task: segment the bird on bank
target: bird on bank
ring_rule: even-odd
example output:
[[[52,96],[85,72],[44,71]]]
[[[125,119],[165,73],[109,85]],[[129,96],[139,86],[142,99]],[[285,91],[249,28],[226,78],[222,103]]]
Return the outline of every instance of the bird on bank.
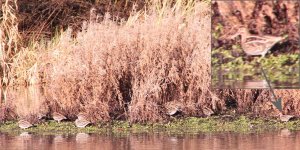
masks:
[[[47,117],[46,113],[39,113],[37,114],[38,120],[42,120],[47,119]]]
[[[76,127],[83,128],[90,124],[91,122],[87,119],[85,115],[81,114],[80,113],[75,121],[75,123]]]
[[[271,48],[277,43],[285,39],[285,37],[281,37],[265,35],[260,36],[256,35],[251,35],[245,27],[240,27],[236,33],[228,37],[231,39],[232,39],[238,36],[241,36],[241,45],[243,50],[247,55],[252,56],[260,56],[264,57]]]
[[[291,119],[295,117],[292,115],[284,115],[280,113],[279,118],[282,122],[287,122]]]
[[[211,108],[207,107],[204,107],[203,109],[203,113],[204,115],[209,117],[210,116],[214,114],[214,112]]]
[[[24,119],[22,119],[18,121],[18,125],[21,129],[25,129],[29,128],[33,126],[33,124],[28,121]]]
[[[67,119],[65,116],[57,112],[54,112],[52,115],[53,119],[56,121],[61,122],[63,120]]]
[[[174,116],[178,114],[182,111],[180,106],[170,106],[166,108],[167,110],[167,114],[170,116]]]

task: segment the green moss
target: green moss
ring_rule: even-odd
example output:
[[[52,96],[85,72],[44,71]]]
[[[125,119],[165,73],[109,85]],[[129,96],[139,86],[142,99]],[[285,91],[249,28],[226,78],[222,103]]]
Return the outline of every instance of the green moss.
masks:
[[[157,123],[141,124],[137,123],[132,125],[126,121],[113,121],[110,123],[97,123],[91,126],[84,128],[77,128],[73,122],[64,122],[58,123],[54,121],[48,121],[37,125],[37,126],[24,130],[19,128],[16,122],[5,122],[0,125],[0,132],[16,132],[18,133],[23,131],[46,134],[45,133],[49,134],[66,133],[70,134],[82,132],[89,133],[102,133],[122,135],[129,133],[137,133],[158,131],[162,131],[176,133],[183,133],[190,132],[188,133],[211,132],[221,132],[225,131],[238,132],[253,132],[269,130],[273,130],[285,128],[292,130],[300,130],[300,120],[296,120],[284,123],[280,122],[276,120],[271,120],[259,118],[255,119],[250,119],[245,116],[240,116],[236,118],[225,119],[222,117],[218,117],[200,118],[192,117],[180,119],[176,119],[167,123]]]

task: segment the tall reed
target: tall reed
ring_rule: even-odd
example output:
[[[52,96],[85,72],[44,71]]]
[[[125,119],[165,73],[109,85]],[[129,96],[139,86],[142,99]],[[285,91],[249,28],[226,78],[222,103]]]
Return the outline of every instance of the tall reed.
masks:
[[[0,50],[1,72],[0,76],[2,77],[1,80],[2,85],[8,85],[10,80],[14,77],[10,73],[10,71],[13,66],[11,66],[11,63],[15,54],[19,51],[19,47],[20,41],[18,29],[18,17],[17,19],[18,9],[17,0],[5,0],[5,2],[3,2],[1,10],[2,10],[2,16],[0,26]]]
[[[16,66],[13,73],[21,80],[25,80],[28,84],[44,83],[44,89],[45,99],[37,106],[45,106],[44,110],[50,114],[54,112],[60,112],[73,119],[79,112],[87,113],[92,121],[107,121],[113,119],[127,119],[133,122],[160,121],[169,118],[167,114],[167,106],[172,105],[182,106],[182,116],[204,116],[205,109],[210,109],[216,113],[223,113],[227,111],[236,110],[241,113],[251,112],[269,114],[275,111],[269,100],[269,92],[265,90],[213,90],[210,85],[211,75],[211,59],[210,55],[211,45],[211,21],[210,4],[193,0],[183,1],[178,0],[174,3],[164,0],[159,1],[153,1],[149,8],[139,11],[134,8],[127,21],[116,21],[108,12],[104,17],[103,21],[85,22],[81,31],[74,37],[71,27],[49,42],[35,43],[19,52],[12,63]],[[289,91],[275,91],[286,97],[284,103],[286,113],[295,110],[294,104],[298,105],[296,91]],[[18,115],[22,114],[23,110],[16,107],[22,107],[21,103],[14,108]],[[288,94],[295,94],[291,103]],[[34,106],[30,106],[31,113],[36,113]],[[26,76],[17,74],[22,71]]]
[[[52,90],[48,93],[52,111],[60,111],[72,116],[79,112],[86,112],[95,120],[104,120],[126,118],[132,121],[160,121],[167,117],[165,109],[167,103],[177,103],[182,105],[184,115],[203,115],[202,109],[204,106],[216,110],[222,105],[216,95],[210,91],[210,34],[200,34],[210,32],[210,25],[209,4],[193,1],[186,3],[179,1],[172,5],[167,0],[162,3],[153,4],[150,9],[143,11],[133,11],[127,21],[119,23],[110,19],[110,15],[106,14],[103,21],[98,23],[89,23],[78,33],[76,38],[72,38],[72,29],[68,30],[61,35],[54,44],[48,44],[44,53],[40,54],[42,61],[37,60],[39,71],[44,73],[44,79]]]

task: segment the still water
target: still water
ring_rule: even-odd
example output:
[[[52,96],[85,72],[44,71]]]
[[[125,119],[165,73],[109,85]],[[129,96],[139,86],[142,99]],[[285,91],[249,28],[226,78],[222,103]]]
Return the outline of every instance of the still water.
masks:
[[[299,71],[295,73],[291,74],[284,74],[280,72],[275,72],[278,74],[266,74],[267,79],[264,77],[262,72],[256,73],[253,75],[247,75],[247,73],[242,72],[238,71],[232,72],[228,72],[224,71],[218,72],[215,71],[213,75],[212,76],[212,86],[213,88],[222,89],[267,89],[269,88],[268,81],[269,81],[271,87],[275,88],[276,89],[298,89],[300,88],[300,84]]]
[[[163,132],[153,133],[130,133],[119,135],[121,134],[105,134],[107,135],[82,133],[74,134],[68,134],[46,135],[25,133],[17,134],[0,133],[0,150],[29,149],[31,150],[50,149],[71,150],[76,149],[101,149],[116,150],[120,149],[145,150],[155,149],[174,150],[179,150],[183,149],[192,150],[205,150],[218,149],[229,150],[240,149],[244,150],[261,149],[280,150],[285,149],[287,150],[300,149],[300,132],[293,132],[286,129],[279,131],[272,131],[260,133],[234,133],[230,132],[216,133],[190,133],[176,134]]]

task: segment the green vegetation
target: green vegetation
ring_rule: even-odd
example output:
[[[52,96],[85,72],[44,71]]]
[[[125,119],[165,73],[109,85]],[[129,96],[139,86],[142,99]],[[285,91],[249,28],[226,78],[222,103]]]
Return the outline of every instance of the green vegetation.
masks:
[[[264,78],[261,72],[261,65],[264,69],[271,82],[277,85],[295,85],[299,83],[299,56],[298,54],[299,48],[298,44],[293,41],[298,41],[299,37],[296,33],[290,32],[289,28],[292,26],[297,27],[297,22],[287,21],[299,17],[296,15],[287,17],[285,21],[280,18],[273,18],[272,25],[267,25],[269,22],[257,21],[254,26],[253,21],[246,17],[254,13],[263,14],[266,16],[273,14],[273,11],[265,12],[260,9],[251,10],[254,9],[245,5],[235,6],[234,10],[242,10],[238,20],[236,20],[237,14],[232,13],[228,8],[231,8],[230,3],[225,3],[219,4],[219,2],[215,2],[211,12],[213,13],[212,20],[212,71],[213,83],[221,85],[219,82],[227,84],[233,80],[246,81],[244,80],[260,81]],[[248,57],[241,46],[242,38],[237,36],[233,37],[239,30],[237,30],[243,26],[247,28],[248,33],[242,36],[249,34],[256,36],[273,36],[282,37],[282,40],[274,46],[264,58],[249,56]],[[270,7],[270,10],[276,10],[276,4],[266,3],[264,7]],[[257,15],[258,16],[254,18],[258,20],[264,20]],[[292,14],[292,10],[288,10],[287,13]],[[253,3],[249,1],[248,4]]]
[[[243,80],[247,76],[251,76],[254,80],[263,79],[263,77],[261,74],[261,66],[263,66],[267,73],[271,81],[271,82],[284,83],[294,84],[298,82],[299,76],[299,54],[285,54],[275,55],[271,54],[265,58],[259,57],[253,57],[253,59],[249,61],[250,60],[243,59],[243,57],[237,57],[233,56],[236,52],[239,56],[243,54],[242,50],[239,45],[233,45],[231,50],[225,50],[222,48],[214,49],[212,52],[213,58],[212,56],[213,74],[213,80],[217,80],[217,76],[221,63],[222,65],[222,72],[227,78],[225,79],[238,80]],[[218,57],[213,57],[218,53]],[[220,58],[221,56],[223,61],[221,62]]]
[[[140,124],[138,123],[130,125],[130,123],[125,121],[114,121],[110,123],[97,123],[91,126],[84,128],[76,128],[73,122],[64,122],[58,123],[53,121],[49,121],[39,124],[35,127],[23,130],[19,128],[16,122],[6,122],[0,125],[0,132],[23,132],[21,131],[44,133],[76,133],[80,132],[93,133],[123,133],[132,132],[136,133],[156,131],[163,131],[179,133],[182,132],[189,132],[193,133],[202,132],[218,132],[222,131],[243,132],[259,132],[269,130],[275,130],[279,129],[286,128],[290,130],[300,130],[300,120],[296,120],[288,122],[283,123],[278,121],[274,119],[269,120],[260,118],[250,119],[249,117],[243,116],[236,117],[236,118],[228,116],[228,117],[222,116],[224,117],[218,117],[200,118],[192,117],[181,119],[176,119],[167,123]]]

